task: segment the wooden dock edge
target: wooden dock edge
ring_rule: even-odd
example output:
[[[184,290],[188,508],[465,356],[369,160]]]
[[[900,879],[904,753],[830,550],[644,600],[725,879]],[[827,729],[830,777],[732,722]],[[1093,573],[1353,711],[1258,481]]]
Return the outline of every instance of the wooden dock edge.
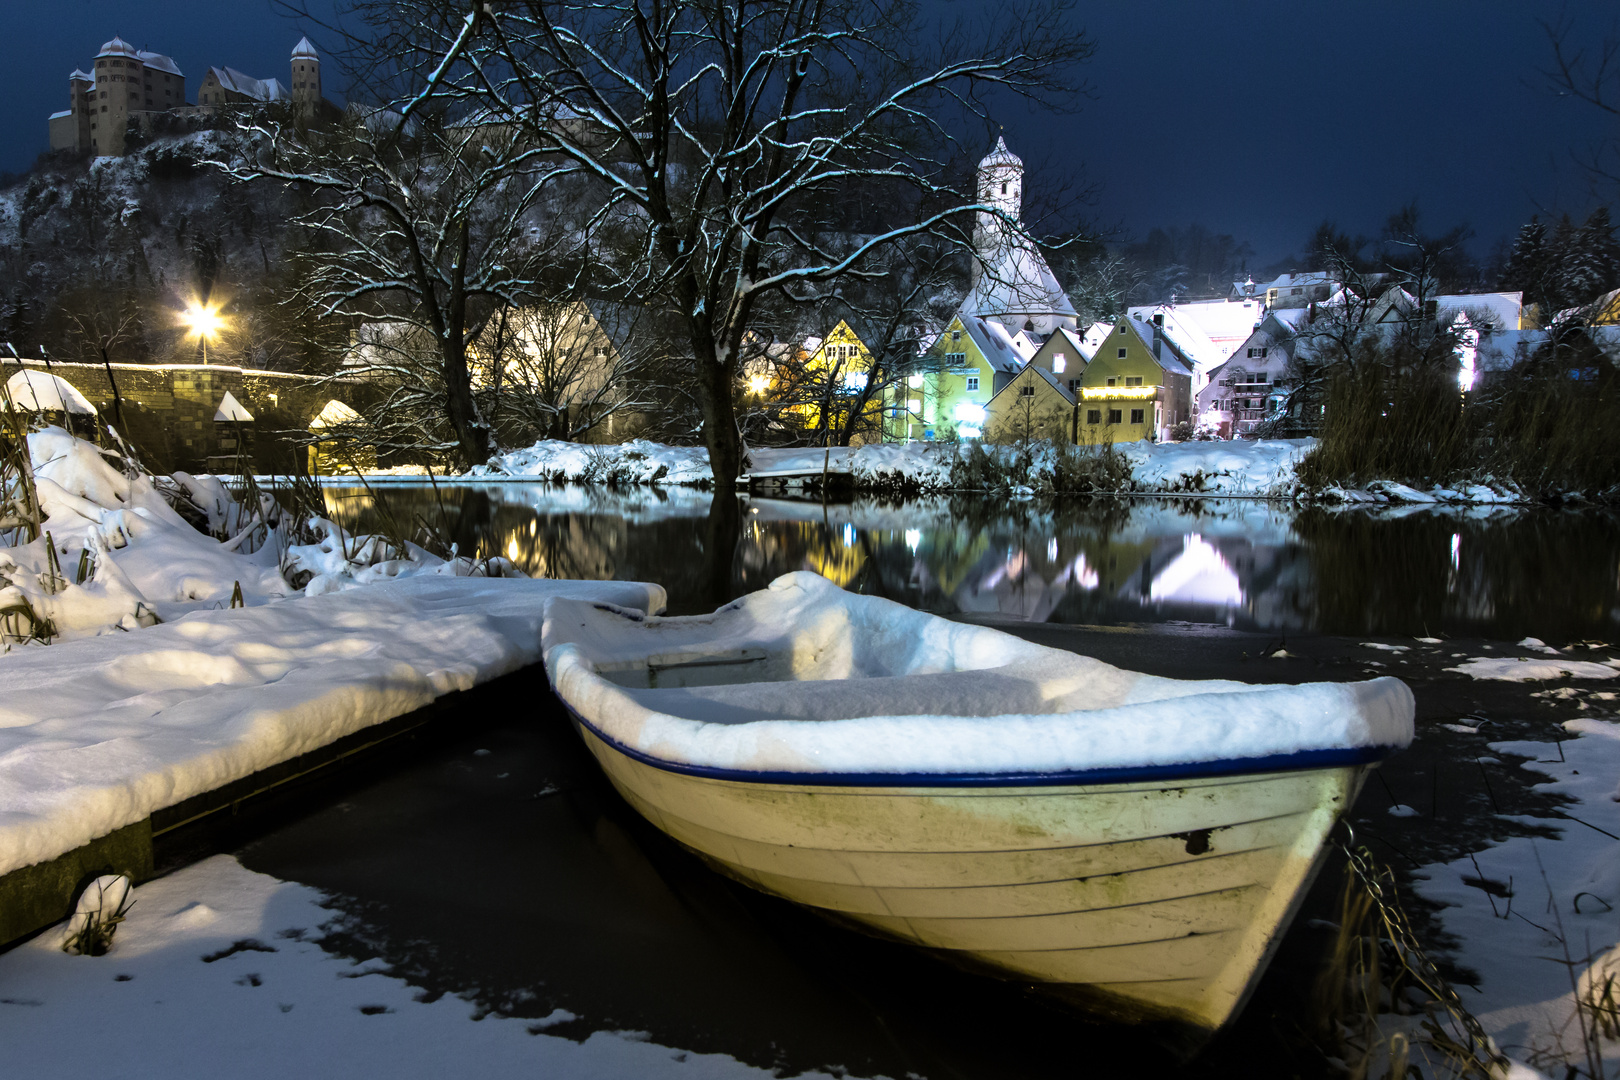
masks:
[[[185,800],[52,859],[0,875],[0,954],[68,916],[82,887],[100,874],[125,873],[138,884],[197,860],[205,852],[197,848],[197,837],[222,817],[233,818],[246,806],[267,801],[269,796],[288,794],[301,783],[323,779],[422,729],[449,719],[457,710],[472,709],[468,730],[493,715],[492,706],[502,699],[542,708],[550,693],[542,664],[535,663],[464,691],[452,691],[425,706],[352,733],[325,746]]]

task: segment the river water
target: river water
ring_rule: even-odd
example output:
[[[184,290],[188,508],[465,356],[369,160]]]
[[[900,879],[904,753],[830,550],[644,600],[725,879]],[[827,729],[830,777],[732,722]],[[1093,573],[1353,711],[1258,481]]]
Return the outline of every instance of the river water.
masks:
[[[675,615],[706,611],[792,570],[813,570],[850,589],[956,617],[1082,624],[1184,621],[1262,632],[1560,639],[1612,638],[1620,621],[1620,517],[1598,510],[1413,509],[1368,511],[1304,508],[1255,500],[1144,499],[1025,502],[980,498],[822,504],[752,498],[739,500],[738,525],[715,536],[708,493],[681,489],[616,491],[524,483],[328,489],[328,504],[337,520],[362,531],[388,518],[409,533],[425,523],[437,528],[465,553],[501,554],[533,576],[649,580],[665,585]]]
[[[640,819],[608,785],[537,676],[518,689],[495,689],[416,748],[386,752],[232,846],[246,867],[326,890],[333,914],[323,945],[336,954],[383,963],[430,995],[459,994],[473,1010],[526,1018],[571,1017],[545,1033],[583,1039],[600,1030],[636,1031],[680,1051],[721,1052],[785,1076],[816,1069],[836,1075],[1024,1080],[1064,1075],[1242,1077],[1313,1074],[1321,1059],[1296,1057],[1338,882],[1325,873],[1246,1012],[1204,1059],[1185,1068],[1129,1032],[1092,1025],[1037,994],[949,969],[915,953],[835,926],[722,878]],[[1620,523],[1607,512],[1337,512],[1242,500],[1146,499],[1041,503],[983,499],[826,505],[746,498],[715,513],[708,494],[690,491],[608,491],[503,482],[495,484],[328,489],[331,515],[356,531],[434,529],[465,553],[502,554],[533,575],[651,580],[667,587],[672,614],[703,612],[792,570],[812,569],[847,587],[959,618],[989,621],[1159,673],[1258,679],[1358,679],[1384,670],[1310,650],[1356,654],[1359,636],[1613,641],[1620,616]],[[1406,799],[1447,797],[1388,849],[1430,860],[1457,834],[1490,835],[1496,802],[1512,794],[1448,763],[1458,736],[1436,723],[1385,779]],[[1477,710],[1471,685],[1456,678],[1427,688],[1429,723]],[[1303,668],[1247,659],[1254,640],[1234,630],[1288,636]],[[1381,804],[1354,819],[1363,837],[1395,830]]]

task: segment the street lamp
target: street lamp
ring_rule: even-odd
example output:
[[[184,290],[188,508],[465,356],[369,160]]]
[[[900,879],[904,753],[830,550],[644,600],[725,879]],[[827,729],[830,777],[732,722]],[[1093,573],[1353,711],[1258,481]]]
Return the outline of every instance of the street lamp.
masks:
[[[223,328],[224,320],[219,314],[217,305],[200,303],[192,301],[180,315],[181,322],[187,326],[190,333],[198,336],[202,343],[204,365],[207,365],[207,344],[210,337],[217,336]]]

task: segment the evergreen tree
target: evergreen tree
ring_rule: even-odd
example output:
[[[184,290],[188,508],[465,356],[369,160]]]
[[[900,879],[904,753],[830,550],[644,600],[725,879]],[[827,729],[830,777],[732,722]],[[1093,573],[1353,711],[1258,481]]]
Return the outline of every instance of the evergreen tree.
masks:
[[[1572,231],[1569,247],[1564,251],[1561,269],[1566,291],[1572,304],[1587,304],[1620,285],[1620,244],[1614,236],[1614,227],[1606,207],[1598,207],[1580,228]]]
[[[1535,216],[1521,227],[1509,258],[1505,275],[1506,284],[1523,292],[1523,303],[1547,306],[1548,272],[1550,258],[1545,225]]]

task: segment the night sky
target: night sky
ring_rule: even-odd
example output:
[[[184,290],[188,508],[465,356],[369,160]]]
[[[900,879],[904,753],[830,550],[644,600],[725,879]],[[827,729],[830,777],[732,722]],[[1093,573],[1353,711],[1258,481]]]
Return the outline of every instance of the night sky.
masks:
[[[1563,15],[1594,38],[1617,28],[1610,4],[1355,2],[1336,4],[1169,0],[1082,6],[1073,17],[1100,46],[1085,73],[1098,95],[1075,115],[1034,116],[1021,107],[1001,117],[1010,147],[1036,169],[1068,172],[1079,166],[1103,187],[1091,214],[1129,240],[1157,225],[1201,224],[1251,242],[1259,267],[1296,253],[1318,221],[1332,217],[1345,231],[1374,233],[1390,212],[1414,198],[1437,231],[1461,221],[1474,226],[1481,256],[1537,210],[1585,214],[1596,202],[1569,155],[1605,133],[1605,119],[1584,103],[1553,97],[1538,72],[1552,56],[1537,18]],[[230,66],[256,77],[287,80],[290,49],[304,32],[323,48],[320,28],[290,20],[268,0],[85,0],[4,0],[16,99],[0,118],[0,170],[23,171],[47,144],[47,116],[67,104],[67,73],[89,67],[101,43],[118,34],[137,47],[170,54],[186,75],[189,101],[209,65]],[[344,90],[330,68],[324,75],[329,97]],[[935,0],[946,11],[969,0]]]

